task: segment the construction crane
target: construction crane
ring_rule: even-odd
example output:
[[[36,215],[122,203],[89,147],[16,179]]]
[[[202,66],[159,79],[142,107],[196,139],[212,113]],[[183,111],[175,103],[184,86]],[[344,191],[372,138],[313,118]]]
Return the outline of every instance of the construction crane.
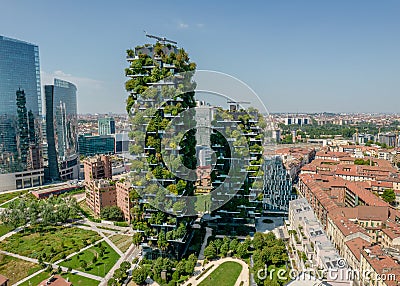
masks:
[[[156,39],[158,43],[159,42],[162,42],[160,43],[165,44],[165,42],[172,43],[170,44],[175,44],[176,46],[177,42],[170,40],[164,37],[160,37],[153,35],[148,34],[146,33],[148,32],[144,31],[146,35],[146,37]]]

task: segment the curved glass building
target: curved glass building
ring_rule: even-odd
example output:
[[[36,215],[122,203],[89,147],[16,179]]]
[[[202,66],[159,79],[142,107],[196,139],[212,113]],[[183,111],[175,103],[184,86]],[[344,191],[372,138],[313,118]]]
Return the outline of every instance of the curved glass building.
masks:
[[[45,85],[45,104],[47,148],[48,171],[46,175],[51,181],[60,180],[77,179],[79,174],[78,149],[78,134],[77,111],[77,98],[76,93],[77,89],[75,85],[66,81],[58,79],[54,79],[54,85]]]
[[[41,185],[43,178],[43,174],[41,152],[39,144],[41,140],[40,120],[41,110],[41,90],[40,77],[39,54],[38,46],[22,41],[0,36],[0,149],[0,190],[8,190]]]

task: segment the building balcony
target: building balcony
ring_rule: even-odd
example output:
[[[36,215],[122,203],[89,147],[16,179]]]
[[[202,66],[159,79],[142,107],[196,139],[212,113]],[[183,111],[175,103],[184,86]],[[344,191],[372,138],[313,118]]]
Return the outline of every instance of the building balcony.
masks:
[[[131,62],[138,59],[140,58],[137,56],[131,57],[127,56],[126,59],[128,62]]]
[[[150,75],[148,74],[129,74],[127,76],[132,78],[145,77]]]

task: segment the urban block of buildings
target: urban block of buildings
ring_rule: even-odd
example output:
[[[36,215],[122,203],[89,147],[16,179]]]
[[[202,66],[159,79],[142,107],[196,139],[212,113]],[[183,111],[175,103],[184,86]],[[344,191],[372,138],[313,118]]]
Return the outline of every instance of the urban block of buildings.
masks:
[[[351,269],[356,270],[360,273],[367,271],[371,272],[370,276],[361,275],[354,282],[358,285],[397,285],[395,277],[399,277],[400,239],[400,213],[395,206],[396,201],[389,204],[380,197],[386,189],[391,189],[398,193],[399,174],[390,161],[374,157],[366,156],[361,158],[357,157],[356,147],[341,146],[339,151],[322,150],[316,153],[314,161],[302,168],[299,178],[298,190],[303,199],[309,204],[327,236]],[[361,162],[360,160],[370,160]]]

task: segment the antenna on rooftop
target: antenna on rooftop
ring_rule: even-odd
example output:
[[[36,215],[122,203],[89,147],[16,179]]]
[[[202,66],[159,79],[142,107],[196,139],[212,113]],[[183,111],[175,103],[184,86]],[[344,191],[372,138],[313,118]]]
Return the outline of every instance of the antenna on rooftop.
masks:
[[[175,41],[170,40],[164,37],[161,37],[149,34],[145,31],[144,32],[146,35],[146,37],[156,39],[157,41],[158,42],[162,42],[160,43],[165,44],[165,42],[171,43],[173,44],[177,44],[177,42]]]

